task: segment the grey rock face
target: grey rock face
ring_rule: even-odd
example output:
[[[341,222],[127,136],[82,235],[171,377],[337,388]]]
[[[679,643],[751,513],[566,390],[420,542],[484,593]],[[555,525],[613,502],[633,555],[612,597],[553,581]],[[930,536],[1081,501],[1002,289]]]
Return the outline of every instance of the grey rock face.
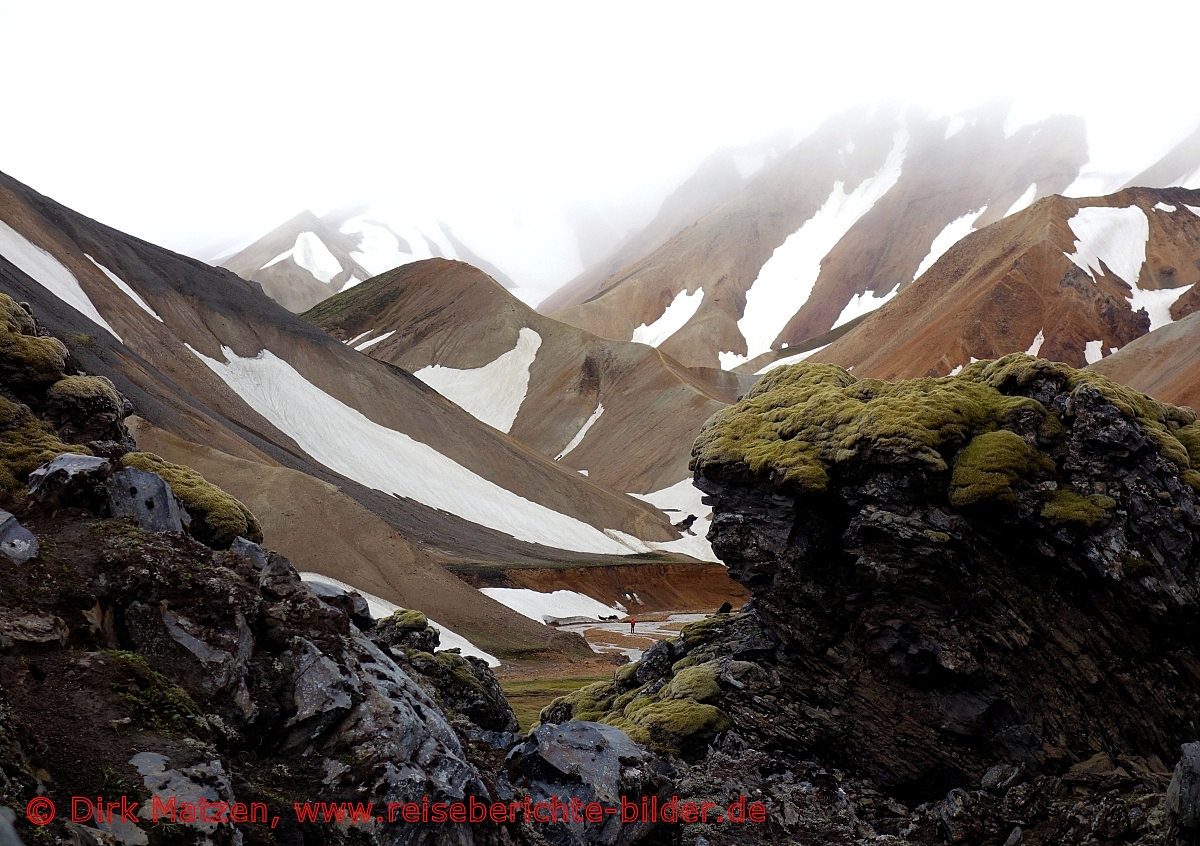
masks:
[[[169,485],[157,474],[130,468],[113,473],[107,485],[109,511],[115,517],[131,517],[135,519],[139,527],[148,532],[183,532],[183,525],[180,510]]]
[[[523,743],[510,752],[505,766],[512,785],[527,789],[533,802],[548,802],[553,797],[568,804],[573,798],[583,804],[597,802],[606,807],[618,807],[622,797],[639,805],[643,796],[667,797],[670,793],[673,770],[667,763],[633,741],[621,730],[604,724],[582,721],[572,721],[557,725],[542,725]],[[605,816],[601,822],[556,821],[540,826],[548,840],[558,846],[628,846],[648,834],[655,825],[646,821],[621,822],[619,814]]]
[[[106,502],[105,481],[114,468],[113,464],[103,457],[66,453],[33,470],[28,476],[28,490],[31,497],[39,502],[64,505],[77,505],[95,510]]]
[[[1182,828],[1193,832],[1200,828],[1200,741],[1182,745],[1182,757],[1177,765],[1166,795],[1166,804],[1168,812],[1174,817]]]
[[[39,554],[39,543],[36,537],[27,529],[18,522],[14,515],[0,508],[0,553],[15,564],[22,564],[35,557]]]

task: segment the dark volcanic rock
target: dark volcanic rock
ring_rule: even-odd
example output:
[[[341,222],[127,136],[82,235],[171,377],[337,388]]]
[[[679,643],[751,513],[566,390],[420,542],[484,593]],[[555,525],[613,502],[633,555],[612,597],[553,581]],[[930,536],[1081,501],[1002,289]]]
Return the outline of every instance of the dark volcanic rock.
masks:
[[[941,798],[953,787],[973,788],[996,763],[1054,775],[1100,751],[1174,760],[1179,744],[1200,735],[1200,654],[1195,636],[1200,619],[1199,506],[1200,429],[1191,410],[1165,406],[1099,377],[1023,356],[972,365],[958,377],[893,384],[855,378],[831,365],[796,365],[765,376],[745,400],[711,420],[696,445],[696,481],[715,508],[710,540],[734,577],[752,589],[755,616],[782,644],[780,686],[759,713],[780,709],[772,724],[749,718],[745,724],[763,743],[835,764],[909,800]],[[740,730],[747,717],[726,701]]]

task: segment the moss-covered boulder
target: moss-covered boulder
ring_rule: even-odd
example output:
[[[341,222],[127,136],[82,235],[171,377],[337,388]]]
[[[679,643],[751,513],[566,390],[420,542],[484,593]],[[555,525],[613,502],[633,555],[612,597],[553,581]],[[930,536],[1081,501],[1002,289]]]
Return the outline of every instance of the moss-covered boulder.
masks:
[[[103,440],[121,440],[126,437],[121,424],[125,417],[123,400],[110,380],[104,377],[76,375],[70,375],[57,380],[47,390],[43,414],[64,439],[83,442]]]
[[[169,485],[176,498],[192,519],[187,532],[203,543],[217,549],[227,549],[239,535],[258,544],[263,540],[262,530],[256,518],[241,502],[206,480],[193,469],[171,463],[152,453],[126,453],[121,459],[122,466],[159,474]]]
[[[92,454],[82,445],[64,443],[49,425],[35,417],[28,407],[0,397],[0,487],[12,493],[20,492],[26,483],[29,473],[41,465],[64,453]]]
[[[373,635],[376,639],[390,646],[427,653],[434,653],[440,643],[440,636],[437,630],[429,624],[426,615],[414,609],[399,609],[390,616],[377,621]]]
[[[31,316],[14,300],[6,294],[0,293],[0,382],[9,387],[18,388],[55,382],[65,374],[69,354],[66,346],[56,338],[37,336],[35,324]]]

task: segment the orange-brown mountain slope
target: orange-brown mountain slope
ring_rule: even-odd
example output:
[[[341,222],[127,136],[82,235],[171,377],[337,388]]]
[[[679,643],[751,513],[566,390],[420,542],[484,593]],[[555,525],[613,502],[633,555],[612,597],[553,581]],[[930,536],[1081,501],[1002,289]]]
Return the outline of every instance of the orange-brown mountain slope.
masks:
[[[549,457],[615,489],[646,494],[691,478],[687,467],[691,444],[703,421],[739,394],[739,378],[717,369],[689,370],[650,345],[605,339],[545,317],[526,306],[480,270],[460,262],[434,258],[400,267],[329,299],[303,316],[373,357],[408,370],[484,421]]]
[[[1178,189],[1128,189],[1106,197],[1075,199],[1053,196],[959,241],[919,279],[841,338],[810,358],[854,367],[855,374],[889,379],[944,375],[976,359],[989,359],[1021,351],[1079,366],[1098,361],[1152,330],[1182,318],[1200,305],[1200,192]]]
[[[858,109],[835,116],[757,175],[741,191],[691,224],[644,258],[610,275],[589,301],[554,312],[553,317],[605,337],[630,340],[640,327],[666,319],[671,334],[660,342],[662,350],[686,365],[733,368],[785,344],[794,346],[853,319],[905,287],[954,240],[1042,197],[1066,188],[1088,157],[1082,119],[1057,117],[1007,133],[1004,126],[1007,109],[992,106],[953,118],[933,118],[915,109]]]

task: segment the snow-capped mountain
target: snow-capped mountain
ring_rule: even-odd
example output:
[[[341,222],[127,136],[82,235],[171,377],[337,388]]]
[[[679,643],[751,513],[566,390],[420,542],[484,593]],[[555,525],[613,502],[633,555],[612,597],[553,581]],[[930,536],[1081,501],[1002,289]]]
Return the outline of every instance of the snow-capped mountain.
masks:
[[[302,315],[358,351],[405,369],[486,424],[508,434],[546,456],[616,490],[632,493],[669,511],[675,521],[708,514],[692,484],[688,466],[691,444],[705,419],[730,402],[753,380],[715,369],[689,370],[647,344],[607,340],[535,313],[478,269],[463,263],[436,259],[405,265],[328,300]],[[704,549],[694,556],[711,558],[701,531],[692,539]]]
[[[30,306],[47,330],[67,341],[78,368],[110,378],[135,407],[139,437],[171,462],[202,461],[207,478],[244,501],[256,503],[270,546],[285,552],[300,569],[338,578],[411,608],[420,592],[423,609],[440,622],[464,634],[481,627],[512,649],[541,648],[549,641],[541,626],[512,614],[442,571],[439,562],[456,559],[517,561],[616,560],[683,539],[669,515],[634,497],[612,490],[476,419],[404,371],[368,357],[295,316],[234,273],[168,251],[93,222],[0,173],[0,290]]]
[[[974,361],[1021,351],[1078,366],[1099,362],[1152,330],[1162,330],[1200,307],[1200,190],[1131,188],[1105,197],[1075,199],[1058,196],[1046,198],[959,241],[910,286],[839,339],[808,357],[854,367],[855,375],[892,379],[944,375]]]
[[[916,109],[881,108],[852,110],[834,117],[748,181],[737,193],[697,216],[651,253],[613,272],[597,285],[578,287],[546,302],[565,304],[552,312],[555,318],[612,339],[652,338],[684,365],[735,368],[771,350],[804,343],[878,307],[920,275],[959,238],[1071,185],[1088,156],[1083,120],[1061,116],[1015,129],[1005,126],[1007,108],[984,107],[962,115],[935,117]]]
[[[503,273],[470,250],[445,222],[433,219],[425,220],[385,207],[338,209],[320,218],[306,210],[232,256],[220,260],[220,265],[251,281],[257,282],[266,294],[293,312],[304,311],[331,295],[354,286],[368,278],[407,263],[433,257],[460,259],[481,268],[512,288]]]

